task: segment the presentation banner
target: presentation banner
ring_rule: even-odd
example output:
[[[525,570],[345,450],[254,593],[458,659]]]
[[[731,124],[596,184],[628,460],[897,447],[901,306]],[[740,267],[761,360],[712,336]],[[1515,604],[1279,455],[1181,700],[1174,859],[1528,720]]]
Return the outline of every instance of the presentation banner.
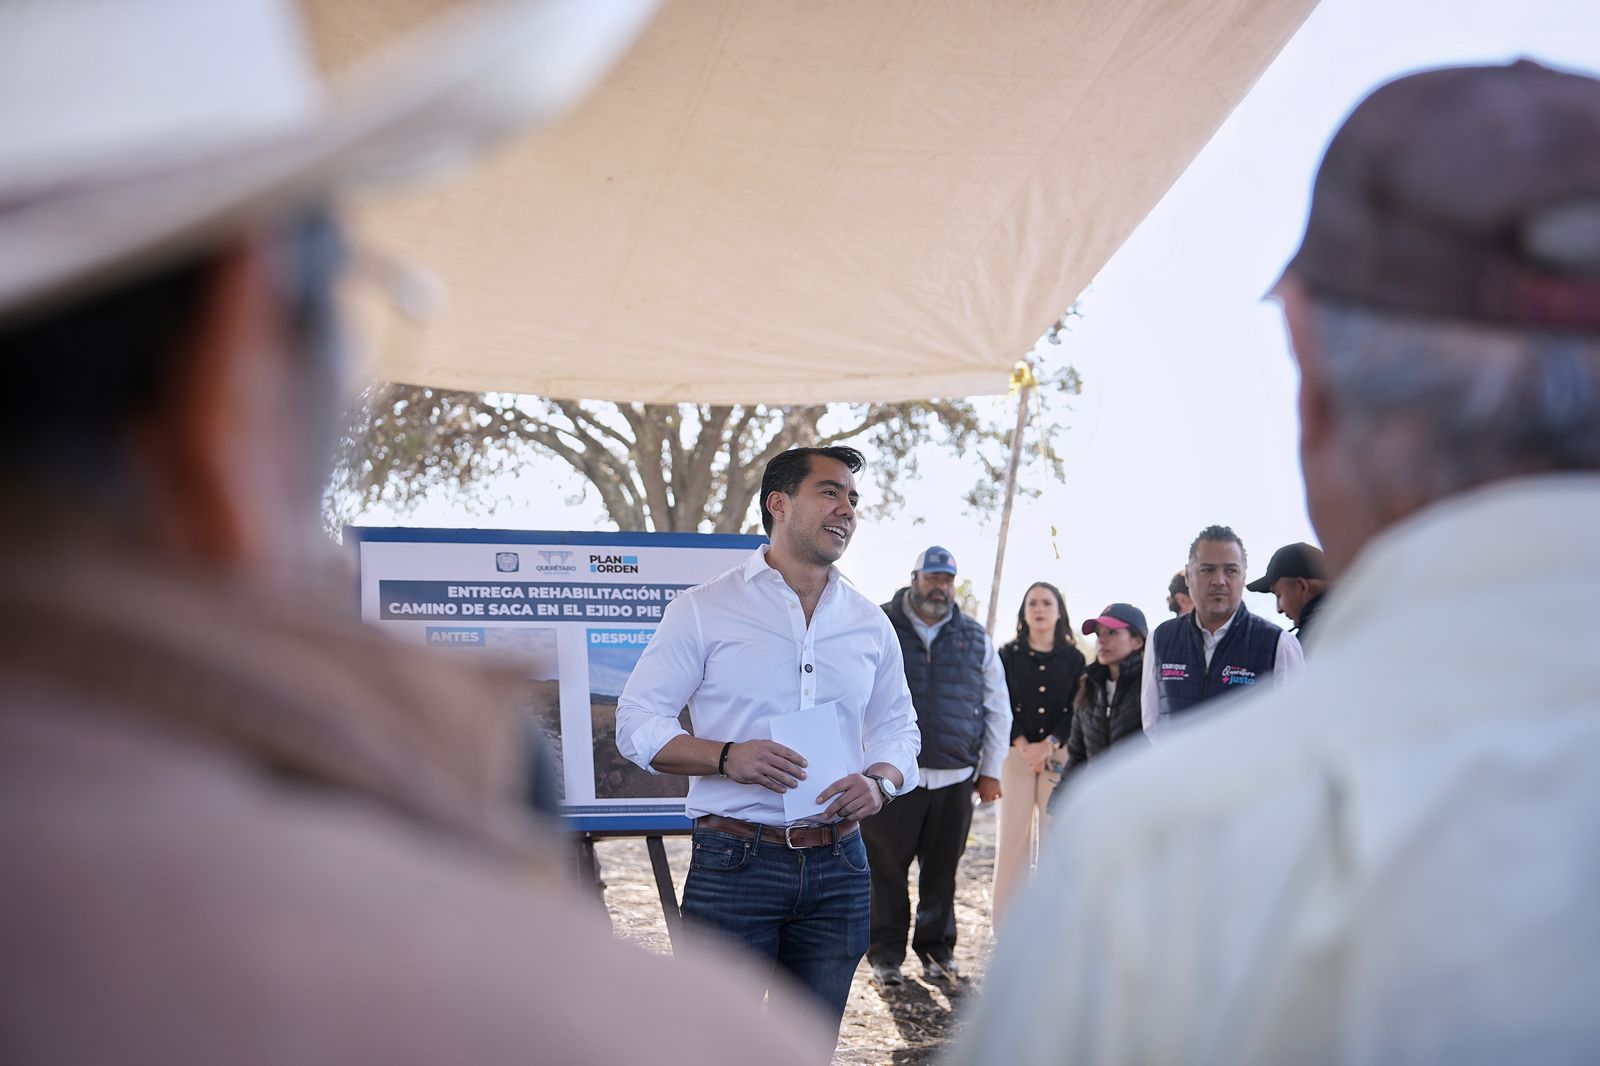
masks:
[[[556,758],[564,814],[573,830],[651,832],[689,828],[684,812],[687,778],[652,774],[624,759],[615,746],[615,712],[619,695],[669,603],[680,592],[741,564],[766,538],[750,535],[541,532],[491,530],[352,527],[346,533],[358,554],[361,616],[404,640],[511,660],[524,671],[526,703],[531,720]]]

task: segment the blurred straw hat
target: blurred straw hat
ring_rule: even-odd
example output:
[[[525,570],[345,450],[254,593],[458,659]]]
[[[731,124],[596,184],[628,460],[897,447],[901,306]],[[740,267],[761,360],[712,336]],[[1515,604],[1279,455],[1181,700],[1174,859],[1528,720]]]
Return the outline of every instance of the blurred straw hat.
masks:
[[[137,0],[8,0],[0,5],[0,320],[66,299],[197,247],[246,221],[321,201],[350,185],[414,177],[459,163],[504,134],[545,122],[573,103],[605,73],[642,29],[656,0]]]

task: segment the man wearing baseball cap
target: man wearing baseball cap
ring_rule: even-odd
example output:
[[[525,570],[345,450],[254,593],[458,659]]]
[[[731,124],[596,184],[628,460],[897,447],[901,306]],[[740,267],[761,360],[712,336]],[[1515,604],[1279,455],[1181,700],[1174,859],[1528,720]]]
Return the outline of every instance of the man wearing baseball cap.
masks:
[[[1313,618],[1322,605],[1330,583],[1327,579],[1325,562],[1321,550],[1303,541],[1282,547],[1274,553],[1263,576],[1245,585],[1249,591],[1274,594],[1278,612],[1290,618],[1294,625],[1293,631],[1303,646]]]
[[[1098,776],[1092,769],[1063,804],[1075,831],[1057,842],[1018,923],[1032,942],[1002,942],[956,1062],[1490,1063],[1600,1061],[1600,909],[1594,905],[1600,816],[1600,691],[1595,682],[1593,603],[1600,599],[1600,79],[1522,62],[1418,72],[1379,88],[1352,112],[1331,143],[1317,177],[1305,237],[1277,286],[1299,370],[1300,455],[1312,523],[1340,589],[1318,620],[1316,661],[1289,690],[1254,699]]]
[[[355,186],[459,159],[531,118],[551,116],[614,60],[648,15],[648,5],[618,0],[475,0],[447,5],[316,4],[332,45],[373,44],[373,57],[323,86],[298,6],[281,0],[0,3],[0,365],[7,379],[0,431],[0,833],[0,1059],[9,1065],[136,1063],[607,1064],[673,1057],[700,1064],[749,1060],[827,1061],[828,1034],[803,1006],[763,1013],[740,1000],[759,973],[732,955],[660,960],[617,942],[598,908],[569,885],[562,841],[524,816],[526,703],[520,671],[490,671],[384,638],[353,617],[350,576],[322,532],[319,512],[348,370],[335,292],[349,262],[331,205]],[[401,23],[403,37],[366,39]]]
[[[908,932],[927,979],[952,984],[961,978],[954,956],[957,937],[955,906],[956,875],[971,824],[973,793],[985,804],[999,799],[1001,767],[1008,748],[1011,724],[1010,697],[998,651],[980,623],[966,616],[954,602],[955,560],[949,551],[935,544],[918,555],[908,584],[882,606],[898,636],[921,737],[917,786],[861,825],[872,870],[871,933],[868,957],[880,988],[901,985]],[[919,865],[918,904],[913,928],[907,878],[913,858]]]

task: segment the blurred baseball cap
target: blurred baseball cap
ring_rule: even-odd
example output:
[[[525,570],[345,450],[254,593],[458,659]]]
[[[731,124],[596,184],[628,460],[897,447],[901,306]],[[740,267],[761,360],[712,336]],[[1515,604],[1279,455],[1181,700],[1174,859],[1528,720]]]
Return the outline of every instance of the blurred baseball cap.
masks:
[[[1381,310],[1563,332],[1600,333],[1600,80],[1522,60],[1507,65],[1439,69],[1410,75],[1380,86],[1354,110],[1331,142],[1317,174],[1304,240],[1286,270],[1321,298]]]
[[[1247,584],[1246,589],[1260,593],[1270,592],[1276,581],[1284,577],[1293,578],[1324,579],[1327,573],[1324,556],[1321,550],[1305,542],[1297,542],[1278,549],[1273,555],[1263,576]]]
[[[1147,635],[1148,631],[1145,617],[1141,610],[1127,603],[1118,602],[1107,605],[1098,616],[1085,621],[1081,627],[1083,635],[1093,635],[1096,625],[1102,625],[1112,629],[1130,628],[1141,637]]]
[[[949,550],[936,545],[928,548],[919,555],[913,567],[914,571],[926,573],[943,573],[954,575],[958,572],[955,561]]]

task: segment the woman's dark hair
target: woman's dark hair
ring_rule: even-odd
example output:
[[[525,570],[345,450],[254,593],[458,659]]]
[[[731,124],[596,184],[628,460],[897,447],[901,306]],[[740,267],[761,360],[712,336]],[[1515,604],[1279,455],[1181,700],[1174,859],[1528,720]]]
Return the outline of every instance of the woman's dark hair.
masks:
[[[1025,593],[1017,614],[1017,640],[1019,644],[1026,645],[1028,638],[1028,627],[1026,619],[1026,609],[1028,596],[1036,589],[1047,589],[1055,598],[1058,609],[1058,618],[1055,625],[1054,640],[1054,648],[1073,645],[1071,634],[1071,623],[1063,597],[1059,589],[1052,584],[1040,581],[1029,586]]]
[[[818,455],[838,461],[844,465],[854,474],[864,466],[864,456],[856,449],[844,446],[794,448],[781,453],[768,462],[763,474],[759,503],[763,528],[770,536],[773,526],[773,517],[765,502],[774,491],[793,497],[810,473],[811,456]]]

